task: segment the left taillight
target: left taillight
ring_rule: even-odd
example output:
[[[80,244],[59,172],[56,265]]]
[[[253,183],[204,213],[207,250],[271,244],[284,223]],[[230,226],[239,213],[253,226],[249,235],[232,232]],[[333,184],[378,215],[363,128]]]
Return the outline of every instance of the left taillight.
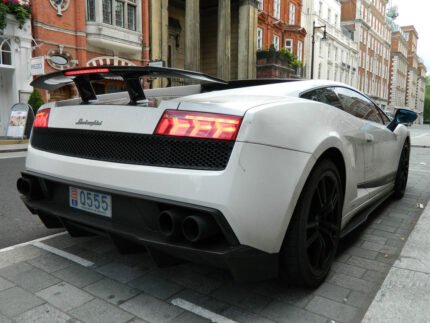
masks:
[[[34,128],[43,128],[48,127],[49,117],[51,108],[47,108],[37,112],[33,125]]]
[[[188,137],[223,140],[235,140],[243,117],[228,115],[188,111],[166,110],[164,113],[157,126],[154,133],[158,135]]]

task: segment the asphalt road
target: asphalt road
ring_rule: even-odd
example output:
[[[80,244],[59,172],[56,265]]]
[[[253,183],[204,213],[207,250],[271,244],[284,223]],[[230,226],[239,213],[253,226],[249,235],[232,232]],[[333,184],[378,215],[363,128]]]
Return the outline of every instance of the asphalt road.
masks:
[[[56,233],[59,230],[47,230],[40,221],[38,217],[31,214],[23,204],[16,189],[16,181],[24,167],[25,161],[23,157],[26,154],[21,152],[19,153],[1,153],[0,156],[0,242],[0,249],[6,247],[31,240]]]

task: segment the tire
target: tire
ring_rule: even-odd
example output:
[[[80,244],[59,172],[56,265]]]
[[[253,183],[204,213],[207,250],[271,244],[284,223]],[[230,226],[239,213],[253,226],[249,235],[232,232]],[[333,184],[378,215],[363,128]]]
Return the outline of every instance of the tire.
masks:
[[[401,199],[404,195],[406,189],[408,177],[409,164],[410,150],[410,144],[406,141],[403,146],[400,158],[397,172],[395,182],[393,196],[396,199]]]
[[[336,254],[339,242],[343,200],[343,190],[339,173],[334,163],[329,160],[321,160],[314,168],[308,178],[298,201],[284,240],[280,255],[280,275],[288,284],[312,288],[319,286],[324,280],[328,274]]]

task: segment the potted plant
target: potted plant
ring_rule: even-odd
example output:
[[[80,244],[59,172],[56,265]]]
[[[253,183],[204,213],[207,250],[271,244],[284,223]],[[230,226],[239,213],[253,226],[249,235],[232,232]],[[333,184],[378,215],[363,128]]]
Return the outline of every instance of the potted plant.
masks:
[[[26,21],[30,18],[31,12],[30,0],[24,1],[26,0],[0,0],[0,31],[4,30],[7,25],[7,15],[10,14],[14,16],[18,22],[20,30],[22,28]]]

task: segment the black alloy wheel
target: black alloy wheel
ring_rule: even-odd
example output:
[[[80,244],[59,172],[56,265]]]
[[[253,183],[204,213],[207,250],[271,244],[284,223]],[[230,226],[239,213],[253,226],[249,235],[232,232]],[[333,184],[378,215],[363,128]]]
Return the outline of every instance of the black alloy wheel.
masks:
[[[339,241],[343,199],[343,191],[339,173],[335,165],[329,160],[322,160],[312,171],[305,185],[288,228],[281,252],[281,276],[289,283],[313,288],[321,284],[328,274],[335,257]]]
[[[404,195],[406,189],[408,177],[409,168],[410,148],[409,143],[405,142],[402,150],[400,158],[397,172],[396,177],[393,196],[396,199],[401,199]]]

